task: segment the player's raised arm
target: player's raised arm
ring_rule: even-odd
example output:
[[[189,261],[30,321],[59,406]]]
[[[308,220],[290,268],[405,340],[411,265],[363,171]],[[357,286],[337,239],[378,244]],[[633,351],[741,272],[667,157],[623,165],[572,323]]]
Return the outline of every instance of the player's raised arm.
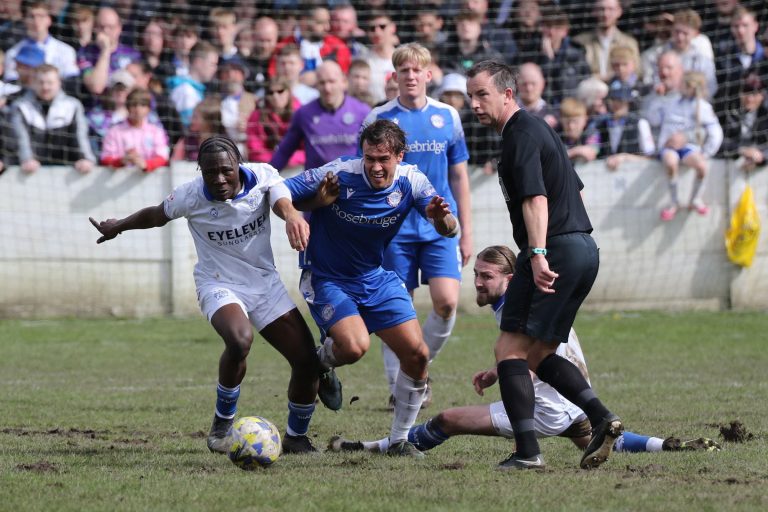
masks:
[[[160,205],[148,207],[142,209],[129,216],[119,220],[113,218],[98,222],[90,216],[89,219],[93,226],[103,235],[96,241],[99,244],[112,239],[124,231],[135,229],[146,229],[163,226],[171,219],[166,216],[162,203]]]

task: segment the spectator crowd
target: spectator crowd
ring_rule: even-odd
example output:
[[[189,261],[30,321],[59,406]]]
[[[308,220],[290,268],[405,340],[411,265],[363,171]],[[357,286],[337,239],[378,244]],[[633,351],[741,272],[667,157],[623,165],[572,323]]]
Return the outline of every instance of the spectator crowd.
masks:
[[[493,174],[498,135],[477,123],[469,107],[464,73],[479,60],[496,59],[519,67],[517,99],[522,108],[543,119],[560,133],[574,163],[603,158],[609,170],[619,169],[624,161],[659,159],[669,178],[669,203],[661,213],[662,220],[671,220],[682,203],[704,216],[709,209],[701,197],[711,157],[736,159],[747,172],[764,164],[768,155],[768,54],[768,3],[763,0],[558,0],[416,0],[215,1],[198,4],[185,0],[48,1],[3,0],[0,7],[0,171],[11,164],[30,174],[44,165],[71,165],[84,174],[98,164],[150,172],[174,159],[195,160],[200,142],[215,134],[229,134],[249,160],[269,162],[279,169],[290,166],[316,167],[356,149],[357,134],[369,110],[398,96],[391,56],[400,43],[418,42],[432,53],[430,95],[458,110],[470,153],[470,165]],[[677,180],[682,165],[697,173],[689,202],[678,199]]]

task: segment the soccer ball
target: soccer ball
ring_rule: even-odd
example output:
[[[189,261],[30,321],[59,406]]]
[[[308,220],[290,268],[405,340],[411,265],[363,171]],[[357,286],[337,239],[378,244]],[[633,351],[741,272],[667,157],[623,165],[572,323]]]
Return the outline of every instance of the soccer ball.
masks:
[[[252,416],[239,418],[232,427],[232,438],[233,442],[228,453],[230,460],[241,469],[248,470],[253,470],[259,467],[267,467],[276,461],[281,453],[282,445],[279,431],[273,423],[263,417]]]

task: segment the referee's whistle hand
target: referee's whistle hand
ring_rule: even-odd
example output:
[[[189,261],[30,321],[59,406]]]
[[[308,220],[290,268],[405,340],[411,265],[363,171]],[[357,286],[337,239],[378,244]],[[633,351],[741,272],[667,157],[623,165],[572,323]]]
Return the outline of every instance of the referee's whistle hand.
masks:
[[[553,286],[556,279],[560,275],[549,269],[545,255],[536,255],[531,260],[534,284],[541,292],[549,294],[556,292]]]

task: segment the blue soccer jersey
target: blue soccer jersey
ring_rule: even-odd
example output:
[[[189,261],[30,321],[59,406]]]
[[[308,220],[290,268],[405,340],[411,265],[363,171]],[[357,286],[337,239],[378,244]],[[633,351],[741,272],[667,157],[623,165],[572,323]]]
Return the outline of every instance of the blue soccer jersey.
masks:
[[[395,235],[408,214],[413,208],[426,219],[426,207],[435,195],[435,189],[425,175],[412,165],[398,164],[393,184],[389,188],[378,190],[371,187],[363,167],[363,160],[359,158],[341,158],[319,168],[307,170],[285,181],[295,202],[313,197],[323,177],[330,171],[338,176],[340,191],[338,198],[330,205],[313,211],[310,220],[310,239],[305,262],[316,276],[338,279],[358,279],[380,269],[385,248]]]
[[[394,121],[405,132],[407,145],[404,163],[416,165],[427,177],[439,195],[445,198],[450,205],[453,215],[457,214],[456,203],[450,187],[448,167],[466,161],[469,157],[462,126],[458,112],[451,106],[428,97],[424,108],[417,110],[408,110],[396,98],[371,111],[363,123],[362,129],[380,118]],[[440,237],[433,226],[413,212],[406,220],[397,236],[397,242],[417,242],[434,240]]]

